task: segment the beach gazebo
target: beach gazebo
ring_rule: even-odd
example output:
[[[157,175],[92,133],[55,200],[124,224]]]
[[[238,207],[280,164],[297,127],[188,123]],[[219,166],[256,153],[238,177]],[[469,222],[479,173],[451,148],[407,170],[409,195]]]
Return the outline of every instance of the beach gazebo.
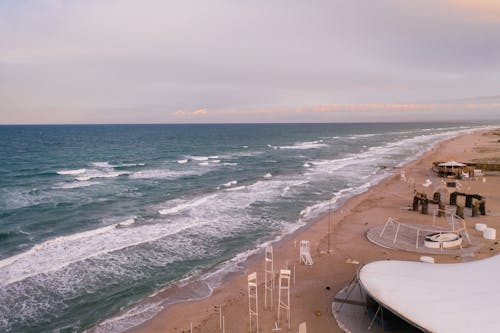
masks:
[[[439,174],[445,176],[443,177],[450,176],[455,176],[460,175],[460,173],[463,169],[463,168],[467,166],[466,164],[458,162],[451,160],[452,161],[438,163],[438,166]]]

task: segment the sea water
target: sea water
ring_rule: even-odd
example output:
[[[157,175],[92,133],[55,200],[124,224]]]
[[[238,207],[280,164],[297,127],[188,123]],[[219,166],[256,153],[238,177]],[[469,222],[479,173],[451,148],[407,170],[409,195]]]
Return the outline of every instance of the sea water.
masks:
[[[382,124],[115,125],[49,126],[0,126],[0,332],[80,332],[95,326],[102,332],[119,332],[148,319],[161,309],[161,304],[139,302],[165,287],[191,276],[207,281],[207,292],[220,280],[212,278],[264,244],[294,230],[326,212],[330,203],[337,207],[349,197],[362,192],[388,175],[391,169],[412,160],[442,140],[482,127],[486,124],[438,123]]]

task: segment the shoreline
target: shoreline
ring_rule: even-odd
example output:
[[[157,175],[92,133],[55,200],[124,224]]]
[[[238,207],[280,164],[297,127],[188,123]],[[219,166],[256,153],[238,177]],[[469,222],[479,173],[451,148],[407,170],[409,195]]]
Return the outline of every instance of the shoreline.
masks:
[[[207,295],[193,300],[182,300],[165,305],[165,308],[150,319],[132,328],[125,330],[125,332],[149,332],[151,327],[158,327],[158,318],[164,318],[170,321],[172,317],[170,313],[176,313],[178,308],[188,307],[196,303],[206,303],[223,304],[228,303],[229,296],[225,289],[234,289],[229,285],[238,285],[240,290],[245,290],[241,285],[241,281],[237,282],[237,278],[253,270],[259,271],[263,268],[258,266],[263,257],[263,249],[265,245],[261,245],[236,266],[242,266],[236,271],[230,272],[223,277],[218,285]],[[363,190],[363,191],[345,199],[339,206],[332,209],[331,214],[334,227],[330,236],[333,238],[334,230],[347,215],[351,214],[353,209],[369,196],[372,192],[383,187],[385,183],[391,182],[397,175],[397,170],[406,170],[419,163],[429,155],[457,138],[486,132],[491,130],[481,129],[472,132],[458,135],[439,142],[421,154],[417,158],[395,167],[376,183]],[[279,241],[273,240],[266,242],[273,245],[275,254],[284,251],[289,251],[290,243],[305,234],[313,232],[325,224],[325,220],[330,216],[327,211],[316,218],[301,226],[289,234],[281,235]],[[328,237],[321,237],[311,242],[311,246],[313,258],[324,256],[327,251],[321,241]],[[203,326],[215,313],[215,312],[205,318],[196,315],[192,320],[195,332],[200,325]],[[174,332],[182,327],[177,317],[174,322],[161,324],[162,329]],[[171,286],[157,293],[167,297],[172,291]],[[274,267],[289,266],[288,260],[282,261]],[[183,328],[190,327],[188,323]],[[188,286],[194,282],[187,282]],[[221,297],[223,301],[217,302]]]

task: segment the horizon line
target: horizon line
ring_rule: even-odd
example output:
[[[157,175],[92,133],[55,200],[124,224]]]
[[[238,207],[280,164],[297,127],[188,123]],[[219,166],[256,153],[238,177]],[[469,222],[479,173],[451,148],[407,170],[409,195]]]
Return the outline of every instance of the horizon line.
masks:
[[[291,124],[378,124],[395,124],[399,123],[403,124],[408,123],[460,123],[467,122],[480,123],[492,121],[496,121],[500,122],[500,118],[491,118],[487,119],[479,119],[443,120],[422,120],[414,121],[416,120],[407,121],[403,120],[395,121],[341,121],[315,122],[240,122],[170,122],[172,123],[164,122],[145,122],[129,123],[125,122],[121,123],[94,123],[88,122],[76,123],[10,123],[0,124],[0,126],[64,126],[79,125],[83,126],[102,125],[182,125],[261,125],[272,124],[277,125],[284,124],[282,125]]]

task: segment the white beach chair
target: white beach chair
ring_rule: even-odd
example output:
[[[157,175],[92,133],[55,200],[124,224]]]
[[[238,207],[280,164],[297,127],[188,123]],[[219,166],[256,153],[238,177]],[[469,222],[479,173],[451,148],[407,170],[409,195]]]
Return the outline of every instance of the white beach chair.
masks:
[[[310,242],[307,240],[302,240],[300,243],[300,263],[302,263],[302,262],[306,265],[313,265],[313,261],[310,252]]]
[[[430,179],[426,179],[426,182],[422,184],[422,186],[426,187],[430,187],[428,186],[432,185],[432,181]]]

